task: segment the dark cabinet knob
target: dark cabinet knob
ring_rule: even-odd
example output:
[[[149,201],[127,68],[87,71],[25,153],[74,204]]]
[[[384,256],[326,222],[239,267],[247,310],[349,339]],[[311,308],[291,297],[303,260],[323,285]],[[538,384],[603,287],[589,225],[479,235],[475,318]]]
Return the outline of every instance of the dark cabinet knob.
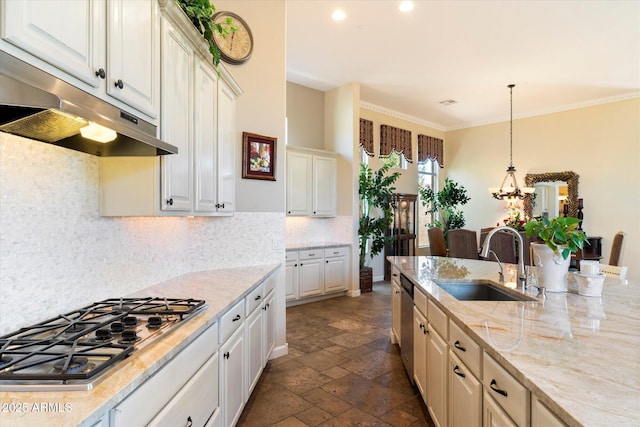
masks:
[[[115,87],[116,87],[120,89],[123,89],[124,85],[123,81],[120,79],[119,79],[114,83]]]
[[[223,356],[225,359],[229,359],[230,354],[228,353],[230,352],[225,352],[223,355]]]
[[[191,417],[189,416],[188,415],[186,427],[191,427],[193,426],[193,422]]]
[[[169,199],[168,200],[167,198],[166,203],[171,206],[173,205],[173,199],[171,198]]]
[[[101,68],[95,72],[95,75],[101,79],[105,79],[106,77],[106,73],[104,69],[102,68]]]

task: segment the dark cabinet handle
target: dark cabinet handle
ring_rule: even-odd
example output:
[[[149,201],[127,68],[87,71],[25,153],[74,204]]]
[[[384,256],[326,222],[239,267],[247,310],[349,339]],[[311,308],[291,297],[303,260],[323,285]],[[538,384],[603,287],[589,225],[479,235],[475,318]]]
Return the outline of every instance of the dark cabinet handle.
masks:
[[[268,305],[266,305],[261,308],[265,311],[266,311],[268,307]]]
[[[221,208],[224,209],[225,205],[224,203],[220,204],[216,204],[215,207],[219,209]]]
[[[225,352],[223,355],[223,356],[225,359],[229,359],[230,354],[228,353],[230,352]]]
[[[101,79],[105,79],[106,77],[106,73],[104,69],[102,68],[101,68],[95,72],[96,77],[99,77]]]
[[[425,327],[424,329],[424,333],[425,335],[430,333],[428,329]]]
[[[261,296],[259,295],[257,295],[254,300],[257,301],[261,299]]]
[[[400,291],[395,291],[396,294],[400,294]]]
[[[424,324],[420,323],[419,327],[421,330],[424,329]]]
[[[234,322],[235,322],[241,319],[241,317],[239,314],[235,316],[232,320]]]
[[[495,379],[492,379],[491,383],[490,384],[490,388],[497,393],[505,397],[507,397],[507,391],[499,389],[496,387],[497,383]]]
[[[115,82],[114,83],[115,87],[120,88],[118,89],[123,89],[124,85],[123,81],[120,79],[119,79]]]
[[[186,427],[191,427],[193,426],[193,422],[191,416],[188,416],[187,421]]]
[[[465,374],[459,371],[459,366],[457,365],[453,368],[453,372],[457,375],[463,378],[467,377],[466,376]]]
[[[454,347],[458,349],[463,352],[466,352],[466,348],[460,345],[460,343],[457,339],[455,343],[454,342]]]
[[[167,198],[166,203],[171,206],[173,205],[173,199],[171,198],[169,199],[168,200]]]
[[[394,273],[393,272],[392,276],[397,277],[398,277],[398,274]]]

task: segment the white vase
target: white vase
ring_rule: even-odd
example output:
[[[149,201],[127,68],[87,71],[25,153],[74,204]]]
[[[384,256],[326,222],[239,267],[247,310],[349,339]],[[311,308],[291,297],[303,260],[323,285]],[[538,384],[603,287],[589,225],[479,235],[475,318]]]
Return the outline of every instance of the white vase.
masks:
[[[538,268],[538,280],[539,286],[545,287],[547,292],[567,292],[567,276],[570,263],[570,255],[566,260],[562,256],[563,246],[558,246],[558,254],[556,254],[545,244],[535,243],[531,243],[531,247],[533,251],[533,259],[534,263]]]

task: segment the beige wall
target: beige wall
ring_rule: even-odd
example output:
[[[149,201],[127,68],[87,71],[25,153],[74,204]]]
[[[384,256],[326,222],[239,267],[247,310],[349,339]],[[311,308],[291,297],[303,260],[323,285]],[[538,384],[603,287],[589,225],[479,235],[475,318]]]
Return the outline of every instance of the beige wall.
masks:
[[[288,145],[317,149],[324,149],[324,92],[309,88],[289,82],[286,82],[286,95],[288,127],[287,142]]]
[[[285,171],[286,63],[286,39],[285,35],[286,21],[285,1],[279,0],[248,0],[244,1],[216,0],[215,5],[217,11],[232,11],[242,17],[250,27],[254,40],[254,48],[251,58],[242,65],[226,65],[244,91],[237,101],[237,116],[236,127],[237,131],[236,170],[236,210],[240,212],[285,212]],[[242,131],[269,136],[277,138],[276,165],[276,181],[267,181],[242,179],[241,159],[242,153]]]
[[[584,230],[590,235],[603,237],[603,262],[607,262],[613,235],[620,230],[627,232],[627,240],[621,263],[629,266],[629,278],[640,279],[640,265],[636,264],[640,257],[640,170],[640,98],[628,100],[513,121],[513,163],[517,170],[518,181],[522,186],[526,173],[573,171],[579,175],[579,197],[584,199]],[[468,189],[471,200],[464,208],[468,228],[476,229],[501,223],[506,214],[504,203],[491,198],[486,188],[499,186],[509,163],[509,122],[495,124],[454,131],[446,132],[446,175],[462,184]]]

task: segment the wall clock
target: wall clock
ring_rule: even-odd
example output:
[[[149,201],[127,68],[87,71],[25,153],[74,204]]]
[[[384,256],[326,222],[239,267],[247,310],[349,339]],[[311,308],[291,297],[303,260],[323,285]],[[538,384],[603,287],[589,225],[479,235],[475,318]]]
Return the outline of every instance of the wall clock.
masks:
[[[222,60],[231,64],[240,64],[248,60],[251,55],[253,48],[253,39],[251,31],[249,27],[245,21],[237,15],[231,12],[219,12],[212,16],[213,23],[226,26],[227,24],[227,19],[231,19],[231,25],[236,27],[236,31],[231,32],[225,36],[219,34],[214,32],[213,40],[215,45],[220,50]]]

